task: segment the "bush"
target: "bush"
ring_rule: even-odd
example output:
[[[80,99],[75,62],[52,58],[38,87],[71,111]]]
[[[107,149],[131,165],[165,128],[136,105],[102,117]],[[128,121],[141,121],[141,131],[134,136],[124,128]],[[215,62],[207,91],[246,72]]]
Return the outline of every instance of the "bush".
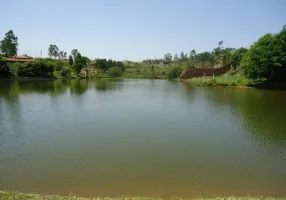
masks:
[[[231,86],[236,86],[236,84],[237,83],[233,82],[232,81]]]
[[[9,63],[8,65],[12,76],[17,77],[18,76],[18,72],[21,65],[22,64],[17,62],[15,63]]]
[[[118,77],[122,75],[123,73],[122,69],[116,66],[117,67],[112,67],[107,70],[106,72],[108,76],[113,77]]]
[[[19,70],[18,74],[19,76],[36,77],[48,77],[53,75],[55,64],[51,62],[47,62],[43,60],[36,60],[35,62],[23,63],[19,64]]]
[[[11,75],[11,73],[6,60],[5,60],[0,57],[0,77],[10,77]]]
[[[178,78],[180,77],[183,70],[183,68],[178,66],[174,66],[176,67],[169,68],[171,69],[169,70],[167,75],[168,77],[168,79],[173,79]]]
[[[252,45],[247,53],[243,56],[241,64],[244,70],[244,72],[247,78],[256,79],[265,78],[272,82],[280,82],[285,80],[286,72],[286,29],[284,29],[277,34],[267,34],[263,36],[256,42]]]
[[[67,77],[71,77],[72,69],[69,67],[64,67],[60,72],[61,76]]]

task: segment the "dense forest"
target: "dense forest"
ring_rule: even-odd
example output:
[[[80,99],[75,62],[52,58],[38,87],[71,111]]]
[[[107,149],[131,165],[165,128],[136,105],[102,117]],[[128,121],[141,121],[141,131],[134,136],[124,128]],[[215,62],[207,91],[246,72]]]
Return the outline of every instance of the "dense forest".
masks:
[[[96,59],[92,60],[85,56],[81,55],[80,50],[74,49],[70,52],[69,56],[56,45],[52,44],[48,47],[48,52],[49,58],[36,58],[31,62],[8,62],[8,58],[16,56],[18,51],[18,39],[12,30],[8,31],[0,43],[0,77],[8,77],[12,78],[23,77],[35,77],[76,78],[80,77],[89,78],[119,77],[136,78],[167,78],[171,79],[180,77],[185,70],[200,68],[216,68],[231,64],[233,70],[241,70],[251,80],[262,79],[274,82],[281,82],[285,81],[286,73],[286,25],[280,32],[272,34],[268,33],[257,40],[249,49],[242,47],[237,49],[223,46],[223,41],[219,41],[217,46],[212,51],[198,52],[194,49],[187,53],[181,52],[174,55],[167,53],[162,59],[148,59],[138,62],[126,61],[122,62],[104,59]]]

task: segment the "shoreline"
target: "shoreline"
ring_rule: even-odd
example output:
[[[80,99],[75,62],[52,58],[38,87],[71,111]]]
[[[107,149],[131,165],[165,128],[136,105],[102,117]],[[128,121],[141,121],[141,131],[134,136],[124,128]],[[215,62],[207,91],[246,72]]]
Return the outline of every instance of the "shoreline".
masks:
[[[3,200],[19,200],[17,199],[26,200],[162,200],[165,198],[157,197],[138,197],[134,196],[128,197],[130,196],[114,197],[89,197],[91,198],[78,197],[74,195],[64,196],[56,195],[52,195],[32,194],[15,192],[1,191],[0,192],[0,199]],[[242,197],[230,196],[228,197],[217,197],[211,198],[205,197],[193,198],[195,200],[286,200],[286,197],[254,197],[248,196]],[[192,200],[192,198],[167,198],[167,199],[178,200]]]
[[[75,77],[28,77],[6,78],[0,78],[0,82],[1,80],[8,81],[16,81],[14,80],[22,81],[26,81],[57,80],[77,80],[75,79],[82,80],[84,79],[89,80],[122,80],[126,79],[155,80],[165,80],[172,81],[181,82],[189,86],[204,87],[208,87],[212,88],[216,87],[223,88],[237,88],[250,89],[271,90],[275,91],[276,90],[286,90],[286,83],[281,84],[279,85],[271,84],[263,82],[253,83],[247,83],[247,84],[231,82],[214,82],[207,80],[204,83],[202,80],[182,79],[172,79],[170,80],[166,78],[154,79],[143,78],[133,77],[127,77],[121,76],[119,77],[105,77],[97,78]]]

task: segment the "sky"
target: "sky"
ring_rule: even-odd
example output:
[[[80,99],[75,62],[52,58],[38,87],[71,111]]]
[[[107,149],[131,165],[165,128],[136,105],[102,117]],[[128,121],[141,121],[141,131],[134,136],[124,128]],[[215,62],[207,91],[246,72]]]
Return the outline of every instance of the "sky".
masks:
[[[173,54],[183,52],[188,53],[194,48],[197,52],[210,51],[217,46],[218,41],[223,40],[225,47],[248,47],[260,37],[265,34],[279,32],[286,23],[286,0],[79,0],[16,0],[12,1],[1,1],[0,24],[0,40],[2,40],[6,32],[12,29],[18,38],[18,54],[27,54],[35,57],[39,56],[42,49],[43,56],[47,56],[49,44],[54,44],[69,54],[72,49],[76,48],[84,55],[90,58],[109,58],[117,60],[129,60],[138,61],[150,58],[162,58],[167,53]]]

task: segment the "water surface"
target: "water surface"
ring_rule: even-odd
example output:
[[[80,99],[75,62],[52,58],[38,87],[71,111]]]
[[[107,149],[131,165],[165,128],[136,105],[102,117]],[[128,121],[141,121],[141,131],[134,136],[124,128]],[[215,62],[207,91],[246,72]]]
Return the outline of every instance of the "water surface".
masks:
[[[0,81],[0,190],[14,190],[22,192],[33,192],[47,194],[76,194],[80,196],[116,196],[120,195],[137,196],[186,197],[191,198],[202,196],[250,195],[255,196],[286,196],[286,93],[282,92],[235,88],[211,88],[189,87],[181,83],[158,80],[127,80],[111,81],[79,80],[51,80],[47,81],[22,81],[16,82]]]

